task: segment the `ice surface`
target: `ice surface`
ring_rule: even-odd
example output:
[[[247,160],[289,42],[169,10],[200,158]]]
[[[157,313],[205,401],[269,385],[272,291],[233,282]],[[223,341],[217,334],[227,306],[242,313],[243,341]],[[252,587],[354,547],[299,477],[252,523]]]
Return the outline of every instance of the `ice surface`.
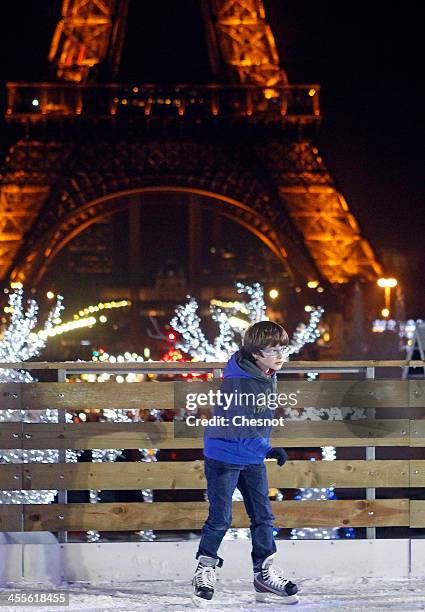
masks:
[[[345,579],[309,579],[296,581],[302,591],[299,604],[295,606],[285,606],[281,604],[256,604],[251,582],[244,580],[236,581],[218,580],[214,602],[207,606],[208,611],[234,610],[239,612],[243,610],[255,611],[266,610],[270,612],[283,609],[337,611],[346,610],[382,612],[388,610],[425,610],[425,578],[407,579],[384,579],[372,578],[356,579],[349,582]],[[67,584],[53,590],[70,591],[70,607],[49,606],[45,607],[4,607],[0,609],[12,612],[19,610],[53,612],[94,612],[108,610],[119,610],[131,612],[135,610],[152,611],[168,610],[173,611],[183,611],[189,608],[198,609],[191,602],[192,587],[188,581],[158,581],[152,582],[89,585],[80,583]],[[25,590],[32,588],[46,591],[46,587],[25,583]]]

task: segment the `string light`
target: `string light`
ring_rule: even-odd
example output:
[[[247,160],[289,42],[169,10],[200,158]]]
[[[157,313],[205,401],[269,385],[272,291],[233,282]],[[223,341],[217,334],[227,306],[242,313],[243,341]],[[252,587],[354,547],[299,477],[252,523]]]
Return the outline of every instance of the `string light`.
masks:
[[[214,351],[214,347],[210,344],[202,331],[200,326],[201,320],[197,314],[198,306],[197,302],[194,298],[190,298],[186,304],[178,306],[175,311],[176,315],[169,323],[180,335],[182,339],[176,345],[176,347],[187,353],[204,361],[213,361],[215,356]]]
[[[55,325],[48,329],[44,329],[30,335],[33,341],[37,336],[45,341],[48,337],[54,337],[72,331],[86,327],[92,327],[98,323],[106,323],[108,319],[103,313],[97,318],[93,315],[106,309],[124,308],[131,305],[130,300],[122,300],[120,301],[101,302],[96,305],[91,305],[82,309],[77,313],[73,315],[72,319],[63,323],[58,316],[54,321]],[[49,293],[54,296],[53,292],[47,292]]]
[[[236,283],[237,293],[245,293],[250,299],[246,302],[221,302],[217,300],[211,300],[210,305],[211,318],[217,323],[219,332],[214,341],[210,343],[201,329],[201,320],[197,313],[198,309],[197,301],[192,297],[184,304],[177,307],[175,311],[176,315],[169,323],[181,336],[181,341],[176,343],[176,347],[196,359],[204,361],[224,361],[228,359],[230,354],[238,350],[236,335],[241,333],[246,326],[259,321],[267,320],[263,286],[258,283],[251,285]],[[315,342],[320,336],[319,323],[324,311],[322,307],[311,307],[308,324],[300,323],[297,327],[291,340],[285,352],[285,358],[289,359],[292,354],[300,352],[306,344]],[[234,315],[243,312],[247,317],[247,321]]]
[[[388,331],[397,333],[401,341],[405,341],[400,344],[400,350],[406,350],[408,346],[411,346],[413,337],[417,326],[423,325],[424,321],[421,319],[416,320],[412,319],[405,321],[390,319],[375,319],[372,324],[372,332],[377,333],[382,333]]]
[[[119,301],[101,302],[96,305],[90,305],[82,309],[76,314],[74,316],[75,320],[81,317],[86,317],[100,311],[107,309],[111,309],[127,307],[131,305],[131,300],[121,300]]]
[[[248,315],[248,311],[244,303],[239,301],[225,301],[214,298],[210,300],[210,305],[216,306],[230,310],[231,309]]]
[[[236,285],[238,293],[244,293],[249,296],[249,300],[246,304],[249,319],[251,324],[260,321],[267,320],[266,313],[266,304],[264,298],[264,289],[259,283],[255,283],[252,285],[246,285],[240,282],[239,281]]]
[[[46,344],[45,339],[32,332],[37,323],[38,306],[34,299],[27,300],[25,308],[23,301],[23,289],[19,288],[8,295],[8,311],[10,315],[7,326],[0,341],[0,362],[13,362],[26,361],[39,354]],[[33,380],[30,374],[8,370],[0,370],[0,382],[29,382]],[[60,313],[63,309],[63,297],[58,295],[55,304],[50,311],[44,325],[43,331],[47,332],[53,328],[53,321],[58,318]]]
[[[288,360],[291,355],[298,353],[303,349],[306,344],[314,343],[319,338],[321,334],[319,327],[319,323],[325,310],[320,306],[316,307],[313,307],[309,314],[309,321],[307,324],[299,323],[284,354],[285,359]]]
[[[142,457],[141,461],[146,462],[156,462],[158,449],[155,448],[151,449],[143,448],[139,450]],[[154,531],[150,529],[146,530],[139,530],[138,534],[140,538],[145,541],[154,541],[156,538]],[[151,503],[153,502],[153,489],[142,489],[142,497],[144,502]],[[155,416],[156,416],[156,420],[160,420],[160,412],[156,410],[153,410],[149,412]]]
[[[145,359],[145,357],[135,352],[131,353],[129,352],[125,352],[124,355],[112,355],[105,351],[98,354],[93,354],[92,359],[93,361],[100,362],[118,363],[125,362],[143,362],[150,359]]]
[[[24,294],[21,282],[15,284],[13,293],[8,291],[8,311],[10,315],[7,326],[0,341],[0,362],[24,362],[39,354],[46,344],[46,338],[42,338],[31,331],[37,326],[38,305],[34,300],[29,298],[24,306]],[[7,449],[0,451],[0,464],[31,463],[57,463],[59,459],[59,451],[50,449],[38,450]],[[13,504],[44,504],[52,502],[57,492],[56,490],[16,490],[12,491],[0,491],[0,503]],[[58,410],[18,410],[8,409],[0,411],[0,422],[37,422],[41,423],[58,422]],[[0,383],[17,382],[29,383],[34,381],[31,375],[23,370],[0,369]],[[43,328],[46,332],[52,329],[54,320],[58,318],[63,308],[62,301],[62,296],[58,295],[55,303],[49,312]],[[75,462],[80,452],[67,449],[66,453],[66,462]]]
[[[88,317],[84,319],[70,321],[60,324],[58,324],[49,330],[41,330],[34,335],[34,336],[38,335],[41,339],[46,339],[49,337],[53,337],[77,329],[85,327],[91,327],[95,325],[97,321],[95,317]]]

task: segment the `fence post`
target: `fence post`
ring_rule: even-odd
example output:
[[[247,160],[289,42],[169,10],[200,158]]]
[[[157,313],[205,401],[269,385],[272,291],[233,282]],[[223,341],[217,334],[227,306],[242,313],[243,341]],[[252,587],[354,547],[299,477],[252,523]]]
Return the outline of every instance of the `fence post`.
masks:
[[[366,447],[366,460],[371,461],[375,461],[375,446]],[[366,539],[376,539],[376,527],[366,527]],[[366,367],[366,379],[375,379],[375,367]],[[375,500],[375,488],[366,488],[366,500]],[[368,419],[375,419],[375,408],[367,408],[367,415]]]
[[[58,490],[58,504],[67,504],[67,490]],[[58,423],[66,423],[66,408],[58,409]],[[66,382],[66,370],[58,369],[57,372],[57,382]],[[58,454],[58,459],[59,463],[66,463],[66,449],[59,449]],[[58,538],[59,542],[65,543],[68,539],[68,535],[67,531],[58,531]]]

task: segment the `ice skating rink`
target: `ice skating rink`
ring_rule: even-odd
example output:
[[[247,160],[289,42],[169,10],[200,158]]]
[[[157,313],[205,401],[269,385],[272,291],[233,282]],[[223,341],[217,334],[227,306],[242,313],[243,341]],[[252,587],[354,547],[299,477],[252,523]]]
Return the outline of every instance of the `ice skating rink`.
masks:
[[[378,539],[345,541],[277,540],[278,566],[286,568],[286,575],[297,583],[300,589],[300,602],[293,607],[279,603],[256,603],[252,582],[252,571],[250,559],[250,540],[223,541],[220,549],[226,562],[219,571],[214,602],[206,607],[210,610],[270,610],[294,609],[330,611],[341,610],[377,612],[405,610],[425,610],[425,539],[405,540]],[[0,547],[0,569],[3,562],[3,570],[0,574],[0,588],[28,590],[69,592],[70,606],[20,607],[7,607],[3,598],[0,610],[21,610],[51,612],[75,612],[119,610],[130,612],[134,610],[153,611],[198,609],[191,601],[192,590],[191,581],[196,564],[194,557],[195,541],[182,542],[109,543],[25,544],[10,544]]]
[[[220,580],[217,587],[214,603],[209,604],[207,609],[212,611],[227,610],[277,610],[286,609],[331,611],[332,610],[374,611],[399,610],[425,610],[425,582],[422,578],[385,580],[376,578],[357,578],[350,581],[346,579],[309,579],[299,582],[302,590],[299,603],[295,606],[287,606],[277,603],[260,604],[255,602],[252,586],[248,580]],[[42,607],[3,607],[0,609],[9,611],[24,610],[42,610],[46,612],[67,612],[119,610],[131,612],[132,610],[155,611],[165,610],[178,611],[189,609],[200,609],[193,605],[190,598],[191,590],[190,582],[181,580],[172,582],[163,581],[132,583],[124,583],[117,585],[100,585],[92,586],[76,583],[60,587],[54,587],[54,591],[68,591],[70,595],[70,605],[63,607],[54,606]],[[26,585],[25,589],[33,588],[45,591],[46,586]]]

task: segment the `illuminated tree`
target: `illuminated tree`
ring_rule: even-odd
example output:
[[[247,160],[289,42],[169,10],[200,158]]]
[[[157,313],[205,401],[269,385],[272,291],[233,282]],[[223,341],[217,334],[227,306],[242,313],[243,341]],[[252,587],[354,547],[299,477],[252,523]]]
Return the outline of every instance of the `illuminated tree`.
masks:
[[[8,304],[4,309],[9,318],[0,338],[0,362],[24,362],[38,355],[46,345],[47,334],[39,334],[33,333],[38,321],[38,305],[34,299],[28,299],[24,305],[24,293],[21,287],[9,293]],[[50,449],[41,450],[1,449],[0,454],[0,464],[25,463],[57,463],[59,458],[59,451]],[[0,503],[17,504],[33,504],[48,503],[54,500],[57,490],[16,490],[14,491],[0,491]],[[42,410],[19,410],[7,409],[0,411],[0,422],[38,422],[43,423],[58,422],[58,411],[53,409]],[[34,380],[29,372],[21,370],[0,369],[0,383],[14,382],[19,383],[28,383]],[[42,331],[47,332],[53,327],[63,308],[62,301],[62,296],[57,296],[56,301],[49,312]],[[72,462],[77,460],[78,452],[66,450],[66,460]]]

